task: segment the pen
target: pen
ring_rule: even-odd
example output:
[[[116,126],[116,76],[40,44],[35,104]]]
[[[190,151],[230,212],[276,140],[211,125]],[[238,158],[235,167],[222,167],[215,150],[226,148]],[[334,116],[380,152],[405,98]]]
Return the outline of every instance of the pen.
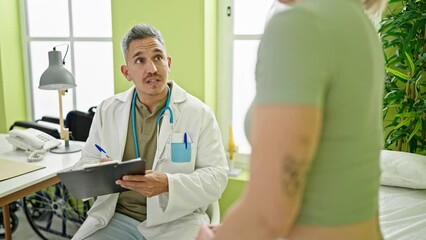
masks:
[[[110,158],[106,152],[103,148],[96,144],[95,143],[96,148],[102,153],[103,152],[107,158]]]
[[[187,149],[187,134],[185,131],[184,135],[184,139],[185,149]]]

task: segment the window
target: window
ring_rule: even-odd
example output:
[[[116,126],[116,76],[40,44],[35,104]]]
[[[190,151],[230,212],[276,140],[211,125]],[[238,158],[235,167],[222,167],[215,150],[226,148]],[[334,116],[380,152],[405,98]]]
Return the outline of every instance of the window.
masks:
[[[111,0],[21,0],[22,22],[26,24],[23,28],[24,60],[26,67],[26,78],[29,79],[27,89],[30,96],[31,115],[33,119],[38,119],[44,116],[59,116],[59,108],[58,92],[38,89],[40,76],[48,66],[48,52],[54,48],[62,52],[62,56],[65,60],[65,66],[74,76],[77,87],[68,91],[63,99],[63,110],[64,114],[74,109],[86,112],[91,106],[95,106],[114,93],[113,70],[112,34],[111,13]],[[69,53],[65,56],[68,43],[69,47]]]
[[[255,67],[257,55],[257,48],[263,33],[266,16],[273,0],[267,0],[263,1],[255,0],[225,0],[219,2],[219,68],[218,94],[218,118],[224,137],[226,144],[228,137],[228,126],[232,123],[234,139],[240,153],[247,154],[251,153],[251,148],[245,134],[244,127],[245,116],[250,105],[255,95]]]

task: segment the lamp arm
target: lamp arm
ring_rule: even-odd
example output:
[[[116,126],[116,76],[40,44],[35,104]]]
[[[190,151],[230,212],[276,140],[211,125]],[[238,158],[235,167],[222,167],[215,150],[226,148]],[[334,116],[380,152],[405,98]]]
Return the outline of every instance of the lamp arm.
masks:
[[[66,143],[69,139],[69,129],[64,127],[64,123],[62,101],[62,96],[66,95],[65,94],[65,90],[58,90],[59,98],[59,115],[60,131],[60,135],[61,139],[66,140]]]

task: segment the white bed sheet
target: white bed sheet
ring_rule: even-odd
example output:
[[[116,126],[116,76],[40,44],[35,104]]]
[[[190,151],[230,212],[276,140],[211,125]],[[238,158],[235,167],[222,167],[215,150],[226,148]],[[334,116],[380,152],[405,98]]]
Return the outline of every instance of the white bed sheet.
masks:
[[[426,190],[416,190],[404,188],[381,186],[379,195],[380,201],[379,207],[380,215],[380,223],[383,235],[385,240],[419,240],[426,239]]]

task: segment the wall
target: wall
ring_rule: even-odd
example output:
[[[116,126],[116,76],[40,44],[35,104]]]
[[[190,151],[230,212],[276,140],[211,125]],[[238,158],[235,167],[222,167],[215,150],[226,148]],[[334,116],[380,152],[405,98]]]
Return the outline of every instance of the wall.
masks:
[[[218,59],[218,31],[218,3],[213,0],[210,1],[205,1],[204,10],[205,15],[204,40],[204,46],[205,54],[204,58],[205,82],[204,88],[205,96],[204,100],[207,104],[211,106],[217,115],[217,103],[216,99],[217,95],[218,72],[218,67],[217,63]]]
[[[25,88],[22,59],[21,34],[19,12],[19,1],[13,0],[0,0],[0,133],[5,133],[13,122],[20,120],[27,120],[26,107]]]
[[[120,45],[121,38],[131,26],[143,22],[148,23],[158,28],[162,33],[167,45],[168,53],[172,58],[172,70],[169,78],[174,80],[189,92],[208,104],[216,111],[217,55],[217,8],[215,0],[188,0],[184,1],[164,0],[151,1],[147,0],[128,0],[124,1],[112,0],[112,25],[113,29],[115,92],[117,93],[125,90],[131,86],[120,73],[120,67],[124,62],[121,52]],[[5,133],[13,122],[19,120],[28,120],[26,105],[24,71],[23,71],[19,9],[19,1],[13,0],[0,0],[0,133]]]
[[[208,104],[215,109],[216,105],[216,41],[216,24],[217,20],[216,13],[216,1],[212,0],[187,0],[183,1],[165,0],[159,0],[155,1],[147,0],[130,0],[124,1],[112,0],[112,17],[114,62],[115,92],[120,92],[129,88],[132,84],[127,81],[122,75],[120,71],[120,66],[125,62],[121,52],[120,43],[122,37],[132,26],[143,22],[154,26],[161,32],[166,43],[168,54],[172,57],[172,61],[170,79],[174,80],[186,90]]]
[[[6,118],[4,112],[5,114],[4,92],[3,85],[2,71],[1,66],[2,66],[1,61],[1,41],[0,43],[0,133],[4,133],[6,130]]]

